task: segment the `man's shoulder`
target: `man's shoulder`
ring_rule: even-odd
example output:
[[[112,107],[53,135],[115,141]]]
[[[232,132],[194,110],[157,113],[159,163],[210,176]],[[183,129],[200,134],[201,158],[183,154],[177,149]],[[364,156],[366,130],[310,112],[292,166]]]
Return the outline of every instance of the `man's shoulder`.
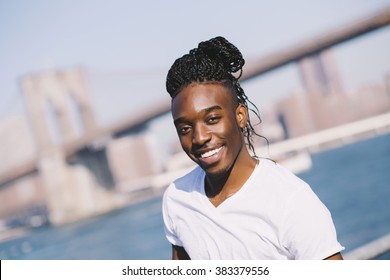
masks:
[[[201,180],[204,176],[204,171],[198,166],[188,172],[184,175],[176,179],[172,182],[168,188],[168,190],[172,191],[174,190],[189,191],[194,188],[201,184]]]
[[[261,181],[270,185],[274,189],[280,187],[283,191],[294,192],[298,190],[307,188],[310,186],[295,174],[278,163],[274,161],[266,159],[262,159],[262,171],[264,172],[259,172],[257,176],[261,176]]]
[[[185,182],[189,180],[192,181],[202,175],[205,172],[198,166],[196,166],[196,167],[192,169],[186,173],[182,176],[174,180],[174,183],[178,183]]]

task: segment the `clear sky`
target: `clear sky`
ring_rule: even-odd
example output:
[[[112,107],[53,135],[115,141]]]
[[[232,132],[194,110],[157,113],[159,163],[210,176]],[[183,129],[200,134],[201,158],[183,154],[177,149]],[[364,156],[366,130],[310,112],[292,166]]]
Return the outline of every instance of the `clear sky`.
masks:
[[[165,88],[165,74],[174,60],[196,46],[198,42],[220,35],[224,36],[241,50],[247,61],[288,47],[381,9],[390,5],[390,0],[337,0],[267,1],[263,0],[239,1],[223,0],[167,1],[147,0],[139,1],[123,0],[97,1],[73,0],[63,1],[35,0],[0,0],[0,118],[22,113],[24,109],[18,82],[23,75],[46,70],[82,66],[88,71],[91,94],[99,122],[103,124],[141,110],[151,103],[168,98]],[[372,82],[382,82],[385,74],[390,72],[390,29],[387,27],[342,45],[336,49],[336,57],[345,86],[350,89]],[[246,91],[249,96],[255,96],[256,101],[266,103],[300,86],[296,78],[297,72],[290,66],[278,72],[267,74],[256,83],[248,83]]]

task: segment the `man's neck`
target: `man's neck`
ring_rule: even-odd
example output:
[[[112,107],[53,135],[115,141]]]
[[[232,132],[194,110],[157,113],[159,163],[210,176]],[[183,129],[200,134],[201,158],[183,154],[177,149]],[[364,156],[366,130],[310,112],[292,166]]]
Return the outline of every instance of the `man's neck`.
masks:
[[[246,154],[240,155],[243,157],[238,157],[230,169],[225,172],[221,174],[206,174],[205,183],[205,190],[208,197],[214,197],[219,195],[224,196],[231,194],[229,193],[237,192],[245,183],[252,173],[257,163],[256,159],[252,158],[247,151]]]

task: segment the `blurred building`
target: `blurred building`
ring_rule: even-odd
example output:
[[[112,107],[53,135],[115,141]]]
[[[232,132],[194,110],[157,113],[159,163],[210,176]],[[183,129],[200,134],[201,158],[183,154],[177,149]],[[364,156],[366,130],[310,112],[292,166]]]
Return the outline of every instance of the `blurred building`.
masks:
[[[158,147],[154,147],[155,140],[152,134],[148,133],[144,133],[128,137],[123,137],[116,139],[114,139],[108,143],[107,152],[110,165],[116,184],[116,188],[121,191],[126,192],[139,188],[148,187],[143,184],[137,185],[139,181],[138,179],[143,179],[155,174],[161,172],[161,167],[155,159],[153,155],[156,151]]]
[[[301,76],[304,90],[293,93],[282,100],[275,105],[274,112],[277,123],[284,130],[283,139],[295,137],[351,122],[390,111],[390,94],[388,85],[389,83],[389,76],[383,85],[374,85],[361,88],[356,92],[345,92],[339,77],[335,60],[330,49],[320,53],[306,57],[299,62],[299,69]]]
[[[37,207],[44,205],[44,190],[37,171],[35,167],[36,156],[36,149],[33,136],[27,119],[23,115],[2,120],[0,123],[0,135],[2,143],[0,146],[0,154],[2,159],[0,163],[0,220],[9,217],[13,217],[19,214],[22,210]],[[9,178],[19,178],[15,180]]]

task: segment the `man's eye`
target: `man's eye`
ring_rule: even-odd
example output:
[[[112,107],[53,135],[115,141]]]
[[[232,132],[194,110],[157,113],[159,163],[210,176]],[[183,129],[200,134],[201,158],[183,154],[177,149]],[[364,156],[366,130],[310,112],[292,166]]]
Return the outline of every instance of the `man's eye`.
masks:
[[[188,133],[190,131],[190,127],[188,126],[184,126],[186,127],[182,127],[178,128],[178,131],[180,135],[184,135]]]
[[[220,119],[222,117],[218,116],[211,116],[213,117],[209,117],[207,120],[207,123],[212,124],[217,123]]]

